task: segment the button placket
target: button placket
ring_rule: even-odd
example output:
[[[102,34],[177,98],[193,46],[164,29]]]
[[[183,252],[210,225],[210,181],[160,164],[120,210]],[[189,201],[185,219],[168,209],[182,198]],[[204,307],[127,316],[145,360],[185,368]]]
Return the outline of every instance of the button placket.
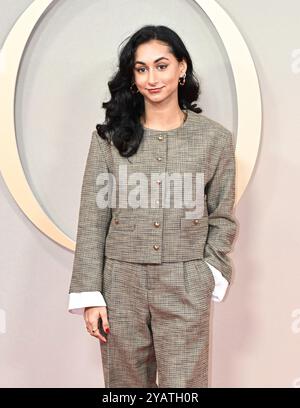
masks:
[[[158,153],[158,156],[156,156],[156,160],[162,164],[163,164],[164,153],[162,151]],[[158,220],[153,222],[154,228],[160,228],[161,224]],[[157,243],[155,243],[154,245],[153,243],[153,248],[155,251],[159,251],[160,247],[161,246]],[[165,137],[162,135],[158,135],[157,138],[157,140],[161,142],[164,141]],[[161,185],[162,181],[161,179],[157,179],[156,182],[159,185]],[[161,168],[160,171],[161,172],[165,171],[165,168]],[[160,200],[156,200],[155,203],[158,204],[159,204]],[[163,165],[162,167],[164,167]],[[166,147],[165,148],[166,150]],[[163,209],[162,210],[163,212]]]

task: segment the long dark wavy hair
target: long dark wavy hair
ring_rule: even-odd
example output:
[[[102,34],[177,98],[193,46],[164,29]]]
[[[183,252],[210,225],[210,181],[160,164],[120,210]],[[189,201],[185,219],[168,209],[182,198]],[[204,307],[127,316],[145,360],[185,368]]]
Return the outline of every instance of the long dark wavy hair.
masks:
[[[169,46],[169,50],[179,62],[184,58],[187,64],[187,68],[184,86],[178,86],[178,98],[180,109],[188,109],[198,113],[202,112],[201,108],[192,103],[197,101],[200,91],[200,86],[198,80],[194,74],[192,60],[183,42],[176,32],[164,25],[145,25],[133,34],[125,45],[120,51],[119,56],[118,70],[111,78],[108,83],[111,99],[107,102],[102,102],[102,107],[106,109],[105,120],[103,124],[96,124],[96,128],[98,135],[104,139],[112,141],[114,145],[119,151],[120,155],[124,157],[129,157],[137,151],[143,137],[144,129],[140,121],[141,115],[144,115],[145,108],[143,95],[139,93],[133,93],[130,88],[134,80],[134,62],[135,52],[138,46],[151,40],[158,40],[163,42]]]

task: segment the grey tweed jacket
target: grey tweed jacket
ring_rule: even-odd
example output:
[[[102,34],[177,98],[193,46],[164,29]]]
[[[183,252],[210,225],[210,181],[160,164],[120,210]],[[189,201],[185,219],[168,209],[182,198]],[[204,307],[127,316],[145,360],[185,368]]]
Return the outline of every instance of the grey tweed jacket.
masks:
[[[135,263],[150,263],[175,262],[203,258],[220,271],[230,284],[233,264],[228,254],[232,249],[238,225],[233,214],[235,195],[235,151],[231,132],[219,123],[201,114],[189,110],[185,123],[176,129],[166,131],[144,128],[144,136],[137,152],[129,158],[122,157],[111,141],[107,143],[93,130],[82,185],[74,262],[69,292],[102,291],[104,257]],[[178,198],[184,196],[184,191],[193,192],[195,198],[197,187],[201,194],[192,206],[183,199],[180,206]],[[187,174],[191,175],[192,184],[184,183],[188,178]]]

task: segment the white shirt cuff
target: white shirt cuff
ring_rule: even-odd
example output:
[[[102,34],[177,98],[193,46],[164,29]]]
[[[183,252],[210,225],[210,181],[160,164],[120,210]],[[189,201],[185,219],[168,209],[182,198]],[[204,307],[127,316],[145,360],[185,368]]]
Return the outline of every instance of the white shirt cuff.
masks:
[[[212,294],[212,300],[216,302],[221,302],[223,299],[227,290],[229,284],[220,271],[206,261],[205,261],[210,268],[213,274],[215,281],[215,287]]]
[[[89,292],[69,293],[69,301],[68,310],[69,312],[74,314],[83,315],[84,309],[85,307],[100,306],[106,306],[106,303],[102,294],[98,291],[87,291]]]

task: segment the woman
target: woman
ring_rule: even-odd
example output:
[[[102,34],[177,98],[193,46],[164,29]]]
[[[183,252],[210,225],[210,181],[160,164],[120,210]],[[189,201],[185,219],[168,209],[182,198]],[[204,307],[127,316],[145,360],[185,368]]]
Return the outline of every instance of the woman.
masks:
[[[102,104],[106,111],[105,124],[98,124],[93,132],[83,180],[73,271],[69,294],[69,312],[83,314],[88,332],[99,339],[106,387],[208,387],[209,316],[211,300],[221,301],[231,280],[232,265],[228,256],[236,233],[236,221],[232,213],[235,195],[235,159],[231,132],[218,123],[201,114],[202,110],[193,103],[199,96],[199,85],[193,74],[193,65],[188,52],[179,36],[166,26],[144,26],[131,37],[120,53],[118,71],[109,83],[111,100]],[[196,192],[196,201],[187,200],[180,206],[182,196]],[[173,189],[165,182],[169,175],[173,176]]]

